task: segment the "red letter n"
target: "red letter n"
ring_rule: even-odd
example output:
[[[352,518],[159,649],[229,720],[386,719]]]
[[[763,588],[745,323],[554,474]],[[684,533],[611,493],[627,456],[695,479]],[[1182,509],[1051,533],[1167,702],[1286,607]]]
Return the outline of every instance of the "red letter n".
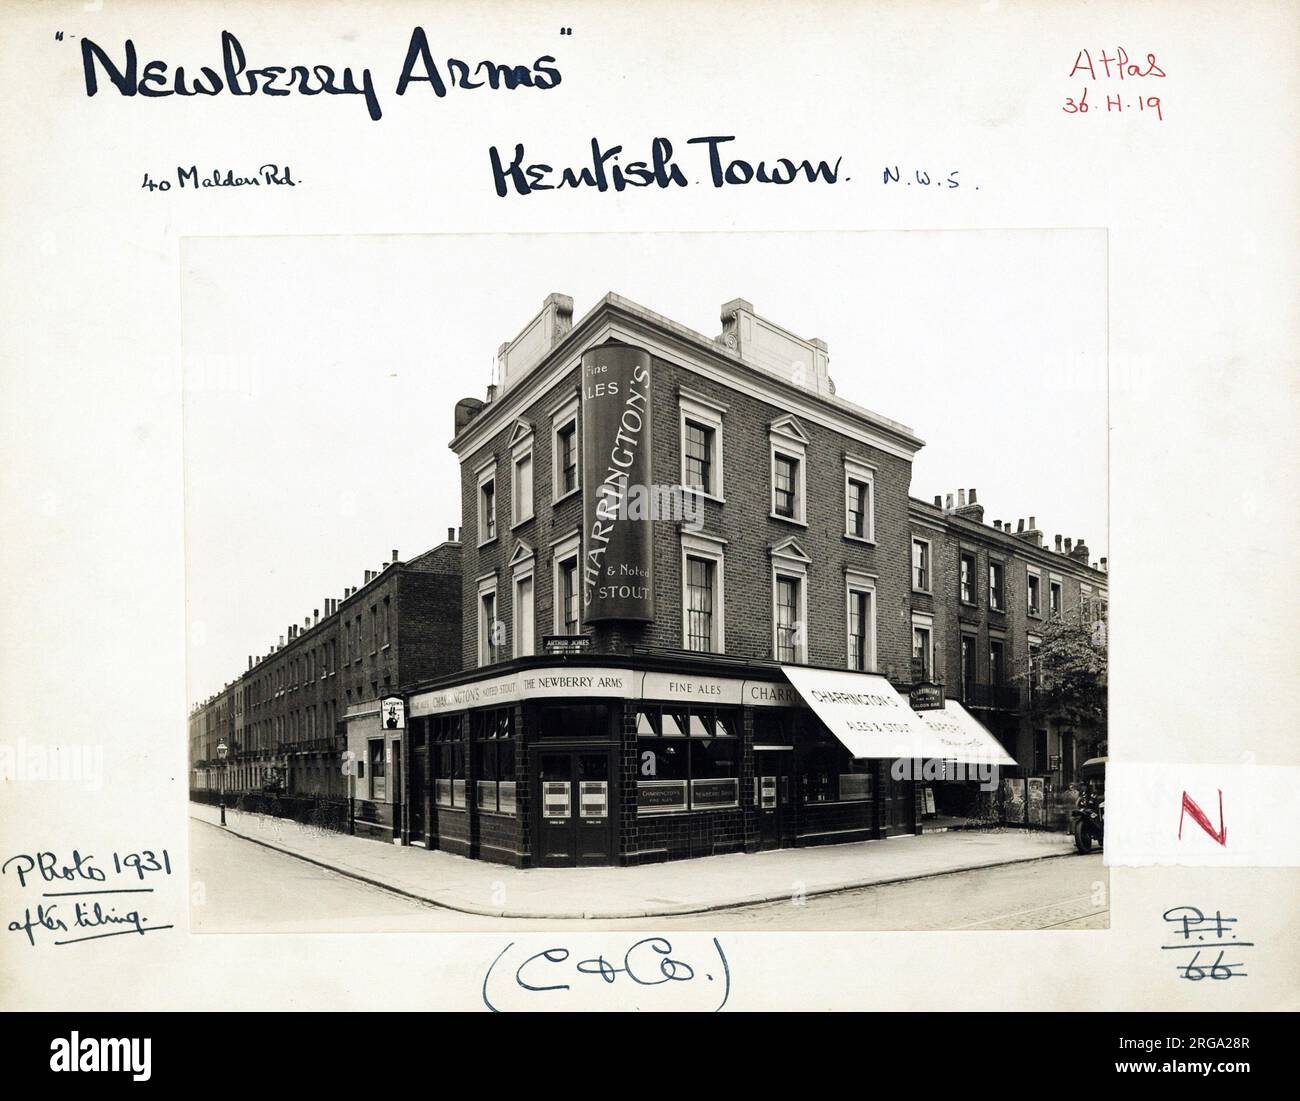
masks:
[[[1181,841],[1183,820],[1186,815],[1190,815],[1199,826],[1212,838],[1222,846],[1226,847],[1226,827],[1223,822],[1222,791],[1218,790],[1220,822],[1218,832],[1214,829],[1205,813],[1186,791],[1183,791],[1178,836]]]

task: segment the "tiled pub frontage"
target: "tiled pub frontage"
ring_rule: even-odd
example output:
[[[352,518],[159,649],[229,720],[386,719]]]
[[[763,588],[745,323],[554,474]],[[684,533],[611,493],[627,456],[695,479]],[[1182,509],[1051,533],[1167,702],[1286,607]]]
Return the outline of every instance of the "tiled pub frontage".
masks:
[[[523,659],[493,673],[412,692],[399,772],[404,779],[392,832],[405,842],[520,867],[635,864],[742,851],[880,838],[919,831],[917,785],[891,779],[885,760],[854,760],[784,678],[779,667],[690,659],[582,657]],[[376,716],[374,742],[384,745]]]

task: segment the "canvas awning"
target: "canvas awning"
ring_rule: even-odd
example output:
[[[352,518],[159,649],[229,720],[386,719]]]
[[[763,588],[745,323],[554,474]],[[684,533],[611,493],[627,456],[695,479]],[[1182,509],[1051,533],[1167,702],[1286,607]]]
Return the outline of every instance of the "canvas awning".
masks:
[[[949,699],[942,710],[914,712],[906,699],[881,675],[797,666],[781,666],[782,672],[826,727],[856,759],[927,759],[1005,765],[1016,764],[992,735],[959,704]]]
[[[989,731],[957,701],[948,699],[943,709],[915,712],[929,727],[946,747],[941,754],[933,754],[944,759],[970,764],[984,764],[1015,767],[1016,762]]]
[[[883,676],[802,666],[781,666],[782,672],[802,698],[854,758],[873,759],[922,758],[934,756],[932,750],[942,747],[938,737]]]

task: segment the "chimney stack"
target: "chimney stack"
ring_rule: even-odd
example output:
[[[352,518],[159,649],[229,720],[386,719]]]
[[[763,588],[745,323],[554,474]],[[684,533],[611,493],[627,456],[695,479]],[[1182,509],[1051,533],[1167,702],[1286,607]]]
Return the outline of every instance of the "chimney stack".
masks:
[[[1085,565],[1089,562],[1089,550],[1084,539],[1080,538],[1075,544],[1071,557]]]
[[[969,489],[969,496],[965,489],[957,491],[959,503],[956,514],[980,524],[984,523],[984,513],[983,506],[977,503],[976,489]]]

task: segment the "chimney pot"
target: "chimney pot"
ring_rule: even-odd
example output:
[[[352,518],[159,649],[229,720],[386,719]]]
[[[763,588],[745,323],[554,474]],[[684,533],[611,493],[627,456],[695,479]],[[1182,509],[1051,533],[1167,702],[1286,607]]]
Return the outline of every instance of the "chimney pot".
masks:
[[[462,536],[463,528],[459,527],[457,529],[456,542],[462,542]]]
[[[954,501],[953,494],[947,493],[945,501],[946,501],[945,506],[946,510],[951,511],[954,506]]]
[[[1029,526],[1030,530],[1037,530],[1036,525],[1036,519],[1033,515],[1029,519]]]
[[[455,528],[450,526],[447,530],[447,542],[454,542],[456,537],[455,534]]]
[[[1055,549],[1059,554],[1062,550],[1062,536],[1059,534],[1055,534]]]
[[[958,489],[958,506],[964,508],[966,504],[966,494],[964,489]]]
[[[969,495],[968,499],[970,504],[973,505],[977,503],[977,490],[973,486],[969,491]]]
[[[1019,518],[1017,528],[1017,533],[1023,533],[1025,529],[1025,522],[1023,518]]]
[[[399,561],[399,555],[397,547],[392,549],[391,561],[395,563]]]
[[[935,507],[942,509],[942,495],[935,495],[933,500]]]
[[[1107,572],[1107,557],[1100,557],[1100,568],[1102,572]]]
[[[1067,536],[1064,541],[1064,549],[1067,554],[1071,553],[1073,548],[1073,539]]]
[[[1000,532],[1002,529],[1002,522],[999,520],[995,520],[994,523],[995,530]]]

